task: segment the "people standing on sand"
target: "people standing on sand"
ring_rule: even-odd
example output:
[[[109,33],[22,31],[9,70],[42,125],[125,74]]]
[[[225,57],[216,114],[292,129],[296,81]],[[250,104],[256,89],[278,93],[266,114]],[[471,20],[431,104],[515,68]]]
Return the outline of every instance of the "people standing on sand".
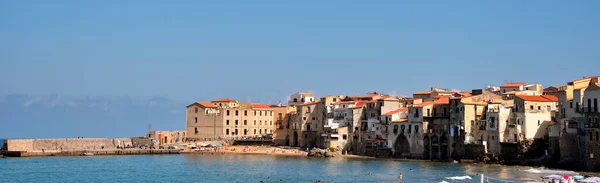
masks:
[[[401,181],[403,178],[403,176],[401,172],[398,177]]]

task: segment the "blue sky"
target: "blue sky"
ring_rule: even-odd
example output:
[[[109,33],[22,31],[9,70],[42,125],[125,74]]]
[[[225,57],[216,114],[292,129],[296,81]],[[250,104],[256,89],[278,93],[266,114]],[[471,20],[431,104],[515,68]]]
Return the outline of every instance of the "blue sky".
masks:
[[[234,1],[217,3],[204,1],[178,1],[172,4],[165,1],[0,1],[0,95],[20,93],[98,96],[165,96],[182,101],[205,100],[226,97],[255,102],[276,102],[297,91],[311,91],[318,95],[343,94],[349,95],[375,91],[387,93],[406,94],[436,86],[446,88],[468,90],[492,84],[499,85],[508,80],[557,85],[585,76],[599,75],[600,57],[600,1],[440,1],[436,2],[372,1],[303,1],[291,4],[285,1]]]

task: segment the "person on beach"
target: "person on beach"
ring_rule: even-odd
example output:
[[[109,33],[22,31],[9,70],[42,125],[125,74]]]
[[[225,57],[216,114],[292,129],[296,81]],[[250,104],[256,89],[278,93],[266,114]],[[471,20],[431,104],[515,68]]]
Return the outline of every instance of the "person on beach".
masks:
[[[401,172],[398,177],[401,181],[403,178],[403,176]]]

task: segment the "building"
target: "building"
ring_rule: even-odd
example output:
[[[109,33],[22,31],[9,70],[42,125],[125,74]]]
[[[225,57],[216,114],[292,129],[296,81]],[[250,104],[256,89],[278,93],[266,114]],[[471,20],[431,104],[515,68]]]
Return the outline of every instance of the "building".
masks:
[[[212,140],[219,139],[261,137],[273,134],[275,128],[273,123],[276,118],[274,115],[274,109],[267,105],[248,103],[242,103],[229,98],[216,100],[209,102],[196,102],[186,107],[186,126],[188,138],[199,140]]]
[[[315,98],[312,93],[302,92],[298,92],[296,93],[291,95],[290,97],[290,101],[288,101],[288,105],[293,106],[300,104],[306,103],[315,102]]]
[[[580,138],[582,141],[582,147],[580,152],[582,161],[588,170],[599,170],[600,168],[600,110],[598,106],[598,100],[600,100],[600,84],[598,78],[592,78],[588,86],[585,90],[583,98],[581,108],[578,110],[583,114],[584,122],[583,134],[581,135],[586,137]]]
[[[530,139],[537,139],[544,138],[548,134],[547,131],[548,126],[552,123],[552,112],[557,110],[558,98],[554,96],[547,95],[537,96],[531,96],[517,95],[514,100],[514,105],[515,105],[513,114],[511,117],[511,121],[515,121],[520,135],[519,140]]]

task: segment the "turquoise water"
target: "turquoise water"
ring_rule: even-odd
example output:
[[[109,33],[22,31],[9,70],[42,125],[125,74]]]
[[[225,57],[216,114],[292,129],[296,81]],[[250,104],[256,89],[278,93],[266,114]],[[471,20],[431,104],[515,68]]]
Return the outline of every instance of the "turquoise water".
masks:
[[[0,182],[218,182],[257,182],[262,181],[275,183],[282,179],[286,182],[314,182],[319,179],[322,183],[333,182],[401,182],[397,179],[399,172],[405,176],[402,182],[479,182],[479,178],[474,174],[481,173],[492,177],[521,182],[528,180],[539,180],[540,175],[519,171],[519,167],[488,165],[467,165],[421,161],[389,160],[355,159],[333,158],[329,159],[302,157],[294,157],[259,155],[215,155],[182,154],[178,155],[105,156],[61,157],[5,158],[0,158]],[[470,175],[473,180],[451,180],[444,177],[461,176]],[[372,176],[367,175],[369,171],[373,172]],[[504,182],[491,180],[489,182]],[[267,180],[268,175],[271,179]]]

